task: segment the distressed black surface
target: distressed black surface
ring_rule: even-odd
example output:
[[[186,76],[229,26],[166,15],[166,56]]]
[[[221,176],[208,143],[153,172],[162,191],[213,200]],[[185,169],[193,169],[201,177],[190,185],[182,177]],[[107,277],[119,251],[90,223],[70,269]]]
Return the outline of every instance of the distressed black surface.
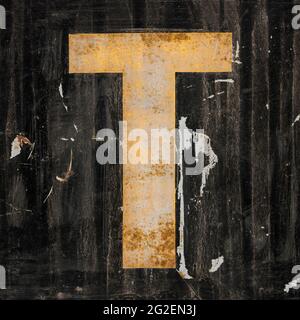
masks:
[[[292,127],[293,121],[300,112],[300,32],[290,29],[292,1],[184,0],[109,0],[103,1],[11,0],[1,2],[7,9],[7,30],[0,31],[0,262],[7,270],[7,290],[0,292],[0,299],[110,298],[153,299],[299,299],[298,291],[283,292],[284,285],[292,279],[291,268],[300,263],[299,198],[300,159],[299,136],[299,122]],[[220,160],[209,176],[203,199],[199,201],[200,177],[188,177],[185,181],[186,221],[186,253],[187,267],[194,280],[182,280],[175,270],[121,270],[122,210],[122,166],[99,166],[95,157],[98,144],[93,138],[101,127],[117,128],[117,122],[122,119],[122,75],[68,75],[68,52],[67,41],[69,33],[153,31],[177,30],[222,31],[233,31],[234,45],[239,41],[241,65],[233,63],[233,74],[177,74],[177,119],[186,115],[188,126],[194,129],[202,127],[211,138],[213,147]],[[25,147],[20,156],[10,160],[11,142],[20,131],[36,144],[32,158],[28,160],[30,149]],[[73,152],[73,175],[66,184],[59,183],[55,177],[64,173],[69,165],[71,148]],[[211,260],[224,255],[225,262],[216,273],[210,274]],[[65,111],[58,89],[62,81],[69,113]],[[235,84],[214,83],[215,78],[234,78]],[[226,92],[213,99],[202,100],[221,91]],[[74,137],[74,142],[60,140],[61,137]],[[44,202],[53,185],[53,194]],[[74,124],[80,129],[77,134]]]

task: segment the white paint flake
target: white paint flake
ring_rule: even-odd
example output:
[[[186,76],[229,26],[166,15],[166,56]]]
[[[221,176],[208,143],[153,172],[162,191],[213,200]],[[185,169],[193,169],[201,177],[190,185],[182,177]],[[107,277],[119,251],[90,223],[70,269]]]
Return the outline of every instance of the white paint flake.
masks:
[[[203,99],[203,101],[205,101],[209,99],[211,99],[215,97],[215,95],[212,95],[208,96],[209,97]],[[216,95],[218,95],[218,96],[223,94],[226,92],[224,91],[220,91],[222,92],[217,92]]]
[[[221,256],[216,259],[212,259],[212,266],[209,270],[210,273],[216,272],[221,266],[224,262],[224,256]]]
[[[12,143],[11,146],[11,154],[10,159],[11,159],[17,156],[21,153],[21,150],[20,143],[17,138],[15,138]]]
[[[64,107],[67,112],[68,112],[68,106],[66,106],[63,100],[64,99],[63,90],[62,83],[60,83],[59,88],[59,92],[62,99],[62,102]]]
[[[236,43],[236,46],[235,59],[239,59],[240,57],[240,46],[238,40]]]
[[[292,269],[291,273],[294,274],[296,274],[293,278],[289,283],[285,285],[284,292],[288,293],[290,289],[298,290],[300,287],[300,265],[295,265]]]
[[[66,106],[64,102],[63,101],[63,105],[66,111],[68,112],[68,107]]]
[[[59,91],[61,98],[64,98],[63,93],[62,83],[60,83],[59,87]]]
[[[300,119],[300,115],[299,113],[293,122],[291,126],[293,127],[297,121],[298,122]]]
[[[77,133],[78,133],[78,128],[76,124],[74,122],[73,124],[74,128]]]
[[[234,83],[234,80],[232,79],[217,79],[216,78],[215,83]]]
[[[234,63],[238,64],[242,64],[242,62],[240,60],[240,46],[238,40],[236,43],[236,49],[234,57],[232,61]]]
[[[204,149],[204,153],[208,158],[208,164],[203,168],[202,175],[202,181],[200,189],[200,197],[204,196],[203,195],[203,192],[206,185],[210,170],[214,168],[218,162],[218,158],[211,146],[211,142],[210,137],[202,133],[193,133],[197,136],[198,142],[200,138],[204,142],[202,142]]]

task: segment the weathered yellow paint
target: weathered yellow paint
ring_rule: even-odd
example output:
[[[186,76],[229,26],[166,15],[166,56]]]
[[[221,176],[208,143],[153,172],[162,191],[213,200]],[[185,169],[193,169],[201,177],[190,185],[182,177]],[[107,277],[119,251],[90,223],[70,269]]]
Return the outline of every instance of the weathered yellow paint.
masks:
[[[150,128],[166,128],[170,130],[175,128],[175,72],[231,72],[232,50],[232,33],[119,33],[117,34],[74,34],[69,36],[69,73],[123,73],[123,120],[128,122],[128,132],[136,128],[142,128],[150,132]],[[175,165],[134,165],[124,163],[123,174],[123,268],[176,268],[175,195]]]

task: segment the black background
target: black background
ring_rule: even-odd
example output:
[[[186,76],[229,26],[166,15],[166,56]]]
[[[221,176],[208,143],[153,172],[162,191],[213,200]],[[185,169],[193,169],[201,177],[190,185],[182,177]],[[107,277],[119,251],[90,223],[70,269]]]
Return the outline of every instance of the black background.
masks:
[[[0,299],[270,299],[297,299],[300,293],[292,289],[288,295],[282,290],[293,276],[290,269],[300,261],[299,203],[300,156],[299,141],[299,123],[292,124],[300,110],[300,31],[293,31],[291,27],[293,1],[184,0],[87,0],[83,1],[39,0],[11,0],[0,2],[7,9],[7,29],[0,31],[0,262],[7,269],[7,290],[0,290]],[[193,280],[182,280],[176,270],[123,270],[121,266],[122,228],[122,168],[118,166],[101,166],[96,163],[96,150],[99,144],[92,139],[101,127],[117,128],[118,121],[122,119],[122,75],[68,75],[68,33],[160,31],[228,31],[233,33],[234,52],[239,41],[241,64],[233,63],[233,74],[176,74],[177,118],[187,115],[189,128],[204,128],[220,161],[210,174],[203,199],[199,198],[200,177],[187,177],[184,187],[186,203],[186,263]],[[26,135],[35,145],[32,157],[28,159],[30,149],[25,147],[20,156],[10,160],[11,143],[18,133]],[[74,174],[65,185],[54,179],[66,170],[69,163],[71,147],[74,155],[73,164]],[[208,273],[212,260],[223,254],[225,262],[216,273]],[[69,113],[65,110],[58,89],[62,82]],[[234,78],[234,84],[214,83],[215,78]],[[204,101],[206,97],[224,90],[224,95]],[[61,137],[74,137],[74,142],[61,141]],[[53,185],[53,193],[45,200]],[[78,134],[74,129],[74,122],[79,129]]]

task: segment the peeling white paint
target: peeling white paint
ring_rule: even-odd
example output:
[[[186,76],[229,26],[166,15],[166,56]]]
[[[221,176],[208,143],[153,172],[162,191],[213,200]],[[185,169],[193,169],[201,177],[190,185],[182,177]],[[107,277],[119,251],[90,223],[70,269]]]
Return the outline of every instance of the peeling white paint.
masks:
[[[242,64],[242,62],[240,60],[240,46],[238,40],[236,43],[236,49],[235,54],[233,58],[232,62],[238,64]]]
[[[209,270],[210,273],[216,272],[221,266],[224,262],[224,256],[221,256],[216,259],[212,259],[212,266]]]
[[[73,124],[74,128],[77,133],[78,133],[78,128],[76,124],[74,122]]]
[[[177,253],[180,258],[178,271],[182,278],[187,279],[192,279],[192,277],[190,276],[186,267],[185,257],[184,250],[184,227],[185,223],[184,210],[184,205],[183,182],[183,157],[182,152],[186,146],[189,148],[193,145],[191,143],[192,135],[189,140],[185,135],[188,133],[186,125],[186,117],[181,117],[179,124],[179,133],[180,131],[179,140],[179,148],[180,152],[179,159],[179,167],[180,177],[178,185],[178,190],[177,197],[180,202],[180,214],[179,237],[179,245],[177,248]]]
[[[205,156],[209,157],[208,158],[208,164],[203,168],[202,175],[202,181],[200,189],[200,197],[204,196],[203,195],[203,192],[206,185],[210,170],[214,168],[218,162],[218,158],[211,146],[211,142],[210,137],[202,133],[193,133],[197,136],[196,140],[199,141],[200,138],[203,142],[202,143],[204,150],[203,149]]]
[[[184,177],[183,168],[183,151],[192,148],[193,141],[195,144],[195,154],[198,155],[201,153],[208,157],[209,161],[208,165],[205,166],[202,171],[202,181],[200,189],[200,197],[202,197],[204,188],[211,169],[215,167],[216,163],[218,162],[218,158],[211,147],[210,138],[206,135],[200,132],[195,132],[187,128],[186,123],[187,117],[181,117],[179,124],[179,159],[179,169],[180,177],[177,190],[177,197],[180,202],[180,211],[179,234],[179,245],[177,248],[177,253],[180,258],[178,273],[185,279],[192,279],[187,270],[185,261],[184,244],[184,233],[185,217],[184,204],[183,181]],[[196,161],[200,159],[197,157]]]

